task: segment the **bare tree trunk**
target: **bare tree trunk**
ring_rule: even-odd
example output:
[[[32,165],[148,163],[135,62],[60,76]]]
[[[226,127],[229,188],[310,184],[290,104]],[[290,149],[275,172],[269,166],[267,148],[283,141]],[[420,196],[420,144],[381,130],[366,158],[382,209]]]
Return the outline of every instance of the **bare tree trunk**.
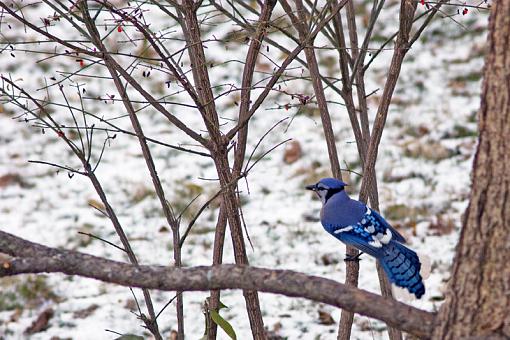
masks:
[[[510,142],[508,138],[510,131],[510,0],[494,1],[489,23],[490,30],[479,117],[479,142],[473,166],[473,183],[469,205],[466,211],[446,301],[440,311],[434,336],[435,339],[460,339],[466,337],[480,339],[510,339],[510,333],[510,186]]]

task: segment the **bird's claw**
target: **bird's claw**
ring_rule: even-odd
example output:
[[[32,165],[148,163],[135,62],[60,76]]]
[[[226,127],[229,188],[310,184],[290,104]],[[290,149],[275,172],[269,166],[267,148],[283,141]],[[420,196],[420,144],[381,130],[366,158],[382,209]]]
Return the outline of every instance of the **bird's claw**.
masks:
[[[358,253],[358,254],[354,256],[348,254],[347,253],[345,259],[343,260],[347,262],[350,261],[355,261],[359,262],[361,260],[360,257],[363,253],[364,252],[362,252]]]

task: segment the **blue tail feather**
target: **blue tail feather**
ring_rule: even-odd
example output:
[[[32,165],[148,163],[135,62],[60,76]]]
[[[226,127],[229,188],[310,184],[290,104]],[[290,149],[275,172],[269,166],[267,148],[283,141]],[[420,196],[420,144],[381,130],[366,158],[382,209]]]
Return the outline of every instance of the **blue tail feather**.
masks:
[[[425,290],[420,273],[421,264],[416,253],[398,242],[393,241],[383,248],[384,254],[379,259],[390,281],[400,287],[405,288],[419,299],[425,292]]]

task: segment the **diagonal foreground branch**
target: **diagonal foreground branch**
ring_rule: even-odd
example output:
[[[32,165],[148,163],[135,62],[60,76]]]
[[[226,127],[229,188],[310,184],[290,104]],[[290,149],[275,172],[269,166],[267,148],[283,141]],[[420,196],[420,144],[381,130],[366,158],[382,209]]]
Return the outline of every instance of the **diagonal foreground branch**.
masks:
[[[0,230],[0,252],[18,257],[0,264],[0,277],[29,273],[61,273],[86,277],[126,286],[169,291],[204,291],[212,289],[239,289],[279,294],[294,297],[300,297],[342,308],[363,315],[381,320],[392,326],[420,337],[430,337],[436,315],[375,294],[338,283],[332,280],[287,270],[275,270],[235,265],[208,266],[185,268],[154,266],[135,266],[73,251],[51,248],[25,240]]]

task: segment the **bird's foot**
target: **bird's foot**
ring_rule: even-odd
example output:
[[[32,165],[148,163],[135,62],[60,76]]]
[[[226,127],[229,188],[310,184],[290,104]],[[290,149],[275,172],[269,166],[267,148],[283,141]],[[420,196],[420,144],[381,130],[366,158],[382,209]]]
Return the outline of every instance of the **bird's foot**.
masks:
[[[346,261],[355,261],[359,262],[361,260],[360,257],[363,253],[364,254],[363,252],[359,252],[357,255],[353,256],[346,254],[346,256],[344,260],[344,261],[348,262]]]

